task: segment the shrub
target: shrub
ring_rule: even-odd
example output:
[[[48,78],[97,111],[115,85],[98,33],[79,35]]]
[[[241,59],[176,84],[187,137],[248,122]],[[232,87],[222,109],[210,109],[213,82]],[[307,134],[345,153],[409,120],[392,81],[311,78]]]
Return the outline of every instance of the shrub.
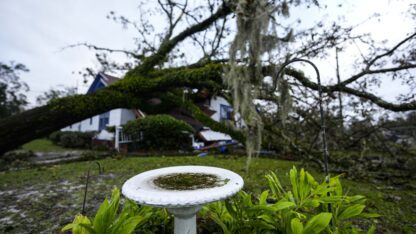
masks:
[[[58,145],[60,141],[60,136],[61,138],[62,133],[65,133],[61,131],[54,131],[56,132],[51,133],[48,138],[56,145]]]
[[[58,131],[49,135],[49,138],[54,144],[59,145],[66,148],[80,148],[87,149],[91,148],[92,142],[92,138],[95,134],[95,132],[66,132]]]
[[[356,224],[363,225],[362,219],[378,217],[378,214],[365,213],[365,197],[360,195],[348,196],[344,194],[338,177],[332,177],[329,186],[326,182],[319,183],[307,172],[302,169],[299,173],[295,167],[290,172],[291,187],[286,191],[274,173],[266,175],[269,185],[269,190],[264,191],[257,197],[242,191],[232,198],[225,201],[216,202],[203,207],[200,212],[200,223],[204,224],[199,230],[203,233],[282,233],[294,234],[337,233],[358,233],[362,230]],[[97,212],[93,221],[83,215],[77,215],[73,223],[64,227],[63,231],[70,230],[74,233],[108,233],[132,233],[140,226],[140,233],[166,233],[166,228],[171,231],[172,223],[172,216],[167,213],[166,209],[160,209],[137,205],[128,199],[117,217],[117,213],[120,193],[116,188],[109,203],[106,199]],[[376,231],[372,225],[366,233],[370,234]],[[122,228],[124,224],[131,228],[124,232]],[[332,203],[332,211],[328,210],[328,203]],[[326,196],[329,191],[331,196]]]
[[[19,167],[25,167],[30,165],[31,164],[29,159],[35,157],[34,153],[32,151],[24,150],[13,150],[15,151],[10,151],[1,156],[0,161],[0,171],[5,170],[12,168]]]
[[[204,217],[215,222],[224,233],[307,233],[357,233],[362,230],[358,227],[353,225],[352,221],[361,219],[378,217],[379,215],[364,212],[366,198],[360,195],[348,196],[343,194],[342,187],[338,177],[331,178],[329,186],[326,182],[319,183],[307,172],[302,169],[299,174],[295,166],[290,172],[291,189],[285,190],[274,173],[271,173],[266,176],[269,184],[269,190],[264,191],[257,199],[253,199],[251,195],[244,192],[241,192],[231,199],[211,204],[202,208],[201,212]],[[374,233],[375,227],[371,226],[367,233]],[[327,210],[330,202],[332,206],[332,211]],[[331,196],[326,196],[329,191]]]
[[[123,130],[126,134],[130,135],[135,140],[135,144],[139,149],[154,150],[166,150],[189,149],[191,145],[189,134],[193,132],[192,127],[186,123],[171,116],[167,115],[153,115],[140,119],[130,121],[124,125]]]
[[[108,233],[127,234],[132,233],[135,229],[140,228],[145,233],[157,233],[160,227],[162,231],[165,228],[161,228],[161,224],[168,226],[171,222],[171,215],[169,215],[165,209],[156,209],[146,206],[139,206],[134,202],[128,199],[124,203],[123,208],[119,212],[120,200],[120,189],[114,188],[112,192],[112,196],[110,200],[105,199],[99,208],[93,220],[81,214],[77,214],[73,222],[63,227],[61,231],[65,233],[79,234],[96,233]]]
[[[35,156],[33,152],[29,150],[13,150],[15,151],[10,151],[5,153],[1,158],[4,161],[9,163],[17,160],[22,161],[26,161],[30,158]]]

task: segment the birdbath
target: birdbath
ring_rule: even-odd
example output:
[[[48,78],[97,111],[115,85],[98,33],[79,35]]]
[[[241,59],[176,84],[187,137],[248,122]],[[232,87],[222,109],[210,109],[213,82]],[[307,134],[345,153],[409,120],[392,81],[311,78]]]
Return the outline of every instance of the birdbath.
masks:
[[[174,216],[174,234],[180,234],[185,233],[196,234],[196,214],[203,205],[215,201],[222,200],[235,194],[243,187],[244,181],[239,175],[231,171],[220,168],[204,166],[176,166],[174,167],[169,167],[152,170],[139,174],[127,180],[122,187],[122,192],[124,196],[140,204],[163,208],[167,208]]]

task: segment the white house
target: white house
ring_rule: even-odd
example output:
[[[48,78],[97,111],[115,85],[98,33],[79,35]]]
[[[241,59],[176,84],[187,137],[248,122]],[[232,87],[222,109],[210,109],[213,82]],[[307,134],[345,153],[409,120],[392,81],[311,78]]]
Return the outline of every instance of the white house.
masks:
[[[92,117],[66,127],[61,130],[64,131],[78,131],[82,132],[93,131],[101,132],[107,126],[118,126],[122,125],[131,120],[135,119],[142,114],[136,110],[118,108]],[[92,93],[99,89],[107,86],[119,80],[118,78],[102,73],[98,73],[93,82],[87,92],[87,93]]]
[[[62,131],[81,131],[79,132],[95,131],[99,132],[96,138],[103,140],[112,140],[112,135],[104,130],[108,126],[115,126],[118,132],[119,127],[132,120],[146,116],[139,110],[124,109],[119,108],[100,114],[63,128]],[[234,125],[241,128],[243,126],[242,121],[238,120],[239,116],[238,114],[234,114],[232,106],[224,97],[217,96],[202,99],[202,102],[197,103],[200,108],[213,119],[216,121]],[[220,141],[233,140],[230,136],[226,134],[216,132],[211,130],[192,118],[192,116],[185,114],[181,110],[172,111],[171,115],[188,123],[194,128],[202,140],[211,142],[214,141]],[[105,87],[119,80],[119,78],[102,73],[98,73],[86,94],[94,92],[101,88]],[[120,139],[116,139],[116,145],[118,144]]]

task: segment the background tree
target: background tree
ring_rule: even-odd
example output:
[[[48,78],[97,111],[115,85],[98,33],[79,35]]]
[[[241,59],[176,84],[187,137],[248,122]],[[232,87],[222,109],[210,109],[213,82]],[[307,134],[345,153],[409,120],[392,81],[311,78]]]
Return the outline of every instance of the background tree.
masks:
[[[36,98],[36,101],[38,105],[44,105],[50,102],[59,98],[75,95],[77,92],[77,88],[75,87],[62,87],[61,89],[57,88],[56,89],[52,88],[40,95]]]
[[[28,92],[29,88],[26,83],[21,81],[19,76],[21,72],[27,72],[29,71],[24,64],[11,62],[8,64],[0,62],[0,119],[16,114],[22,111],[27,104],[27,99],[24,92]]]

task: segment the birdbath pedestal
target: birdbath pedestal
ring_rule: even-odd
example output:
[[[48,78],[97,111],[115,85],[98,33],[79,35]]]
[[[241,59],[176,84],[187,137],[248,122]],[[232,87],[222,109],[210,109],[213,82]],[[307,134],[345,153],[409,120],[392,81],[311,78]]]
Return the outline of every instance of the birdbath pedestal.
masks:
[[[122,188],[122,192],[124,196],[140,204],[163,208],[167,208],[174,216],[174,234],[196,234],[196,214],[203,205],[215,201],[222,200],[235,194],[242,188],[244,183],[242,177],[231,171],[221,168],[202,166],[175,166],[148,171],[137,175],[131,178],[125,182]]]

